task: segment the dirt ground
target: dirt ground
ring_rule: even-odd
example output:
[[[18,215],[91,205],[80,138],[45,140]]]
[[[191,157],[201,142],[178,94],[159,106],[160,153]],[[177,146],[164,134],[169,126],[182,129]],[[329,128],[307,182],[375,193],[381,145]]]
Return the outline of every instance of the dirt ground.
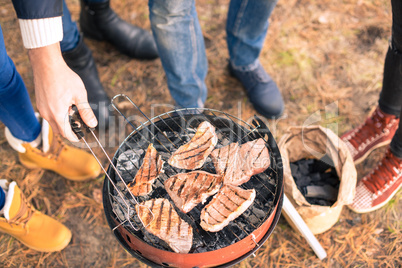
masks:
[[[320,120],[314,123],[333,129],[339,135],[361,123],[376,105],[382,84],[383,65],[391,30],[391,9],[389,0],[346,0],[340,1],[291,0],[279,2],[271,17],[268,35],[260,58],[263,65],[277,83],[285,99],[286,109],[282,119],[267,122],[277,142],[289,126],[308,124],[314,112],[322,115]],[[101,192],[103,177],[84,183],[73,183],[53,173],[26,169],[18,161],[17,155],[8,145],[4,135],[4,125],[0,124],[0,177],[17,181],[30,202],[39,210],[58,219],[73,231],[73,239],[66,249],[57,253],[39,253],[29,249],[10,236],[0,234],[0,267],[146,267],[123,249],[112,234],[104,217]],[[400,191],[385,207],[375,212],[361,215],[354,213],[345,207],[338,222],[329,231],[316,236],[329,255],[323,262],[318,259],[303,238],[292,229],[282,217],[272,235],[257,253],[235,267],[402,267],[402,204]],[[147,114],[163,112],[167,108],[157,108],[155,104],[172,104],[160,60],[138,61],[122,55],[110,45],[86,39],[85,41],[92,50],[104,86],[110,96],[123,92],[131,97]],[[240,84],[228,74],[226,67],[228,55],[225,40],[225,24],[228,0],[199,0],[197,7],[206,43],[209,71],[206,81],[209,91],[206,107],[224,111],[247,120],[255,113]],[[34,103],[33,78],[26,52],[22,45],[17,19],[10,0],[0,0],[0,20],[8,53],[15,63],[25,82]],[[113,7],[122,18],[150,30],[147,1],[112,1]],[[383,156],[385,148],[374,151],[362,164],[357,166],[358,178],[369,172]],[[111,133],[101,138],[109,155],[113,154],[125,133]],[[78,0],[67,0],[74,20],[78,20],[80,8]],[[124,111],[135,115],[135,109],[129,108]]]

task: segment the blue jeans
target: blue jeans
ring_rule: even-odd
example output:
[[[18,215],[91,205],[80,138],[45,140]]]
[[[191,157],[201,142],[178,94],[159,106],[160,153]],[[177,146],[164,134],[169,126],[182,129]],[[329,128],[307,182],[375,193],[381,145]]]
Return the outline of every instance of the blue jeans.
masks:
[[[65,0],[63,0],[63,15],[62,19],[63,27],[63,39],[60,44],[61,47],[61,51],[64,52],[74,49],[77,45],[80,39],[80,33],[79,31],[76,23],[72,21],[71,17],[70,12],[65,2]],[[85,3],[95,3],[93,4],[106,2],[109,0],[84,0]]]
[[[5,201],[5,194],[2,188],[0,186],[0,210],[4,207]]]
[[[37,138],[41,130],[40,124],[36,118],[34,112],[26,87],[20,75],[17,71],[13,62],[7,54],[1,27],[0,28],[0,121],[4,123],[6,127],[8,127],[13,136],[24,141],[31,142]],[[64,1],[63,2],[63,27],[64,37],[61,43],[62,52],[75,48],[80,38],[78,29],[75,23],[72,22],[69,11]]]
[[[70,13],[67,6],[65,2],[65,0],[63,0],[63,14],[62,18],[63,30],[63,39],[60,43],[60,47],[62,52],[65,52],[74,49],[77,45],[80,39],[80,33],[79,31],[76,23],[72,21]]]
[[[177,106],[186,108],[203,107],[207,96],[207,90],[205,79],[208,68],[203,37],[198,19],[194,1],[184,0],[150,0],[149,4],[151,25],[152,31],[155,38],[161,61],[167,77],[168,87]],[[230,58],[230,62],[235,69],[242,70],[254,70],[259,64],[258,58],[261,51],[268,28],[268,19],[278,0],[232,0],[229,6],[226,30],[227,34],[227,42]]]
[[[7,54],[1,27],[0,28],[0,121],[4,123],[9,129],[12,134],[18,139],[30,142],[36,139],[41,130],[40,124],[36,118],[34,112],[29,96],[24,83],[20,75],[17,71],[13,62]],[[76,24],[71,19],[70,13],[66,5],[65,1],[63,1],[63,15],[62,19],[63,23],[63,39],[61,42],[61,50],[64,52],[75,48],[79,41],[80,35]]]
[[[34,112],[26,87],[20,75],[17,71],[13,62],[6,52],[2,30],[0,25],[0,121],[4,123],[6,127],[8,127],[13,136],[23,141],[31,142],[37,138],[41,130],[40,124],[36,118]]]

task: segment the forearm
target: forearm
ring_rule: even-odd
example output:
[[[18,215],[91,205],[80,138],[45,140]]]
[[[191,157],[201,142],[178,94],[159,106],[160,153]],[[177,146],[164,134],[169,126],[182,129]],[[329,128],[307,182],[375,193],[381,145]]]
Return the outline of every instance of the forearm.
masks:
[[[54,106],[54,104],[66,99],[70,100],[71,104],[71,94],[70,89],[62,86],[67,84],[64,76],[70,72],[62,57],[59,42],[48,46],[28,50],[28,55],[32,68],[34,78],[36,105],[42,117],[49,121],[56,132],[64,132],[60,124],[51,124],[54,122],[61,122],[65,120],[68,111],[66,106],[61,109],[61,105]]]
[[[77,139],[73,133],[69,124],[68,116],[69,110],[72,105],[76,105],[84,122],[91,127],[97,126],[97,120],[88,104],[85,86],[79,76],[68,67],[63,58],[60,48],[60,42],[63,36],[63,32],[61,20],[62,10],[62,1],[58,0],[12,0],[20,22],[20,26],[23,39],[24,45],[28,50],[28,56],[33,70],[36,102],[36,105],[42,117],[48,121],[55,133],[60,133],[71,141],[76,141]]]
[[[77,106],[85,123],[91,127],[95,127],[97,123],[96,119],[88,103],[85,87],[80,77],[69,68],[62,57],[59,42],[45,47],[28,50],[28,55],[33,69],[36,101],[36,105],[42,117],[50,123],[54,132],[59,133],[66,137],[71,141],[76,141],[76,138],[72,132],[69,124],[68,115],[70,107],[73,105]]]
[[[61,53],[60,46],[58,42],[53,44],[38,48],[28,49],[28,56],[32,66],[34,77],[46,75],[53,72],[58,66],[62,65],[66,65]]]

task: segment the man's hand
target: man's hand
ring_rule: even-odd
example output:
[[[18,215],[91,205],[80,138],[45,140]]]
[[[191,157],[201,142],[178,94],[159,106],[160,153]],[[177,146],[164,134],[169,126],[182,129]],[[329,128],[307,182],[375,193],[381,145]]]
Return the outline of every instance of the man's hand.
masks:
[[[80,77],[67,66],[62,57],[59,42],[45,47],[30,49],[28,52],[33,71],[37,107],[42,117],[48,121],[55,133],[59,133],[64,137],[72,141],[78,141],[70,126],[68,116],[70,107],[75,103],[83,120],[89,127],[96,127],[97,120],[87,101],[87,95],[85,87]]]

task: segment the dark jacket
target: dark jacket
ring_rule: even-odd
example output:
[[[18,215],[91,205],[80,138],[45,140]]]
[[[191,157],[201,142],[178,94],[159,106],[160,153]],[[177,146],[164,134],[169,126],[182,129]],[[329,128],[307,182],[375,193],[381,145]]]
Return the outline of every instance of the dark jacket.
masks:
[[[62,16],[63,12],[62,6],[62,0],[12,0],[15,10],[19,19],[38,19],[56,17]]]

